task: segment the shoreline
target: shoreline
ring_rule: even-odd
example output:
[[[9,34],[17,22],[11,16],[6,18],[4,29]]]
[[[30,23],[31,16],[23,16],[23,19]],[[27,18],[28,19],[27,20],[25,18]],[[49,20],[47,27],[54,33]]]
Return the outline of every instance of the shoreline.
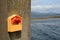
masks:
[[[31,18],[31,20],[42,20],[53,19],[60,18],[60,16],[50,16],[52,17],[40,18]]]
[[[43,19],[33,18],[30,20],[43,20],[54,19],[60,19],[60,18],[45,18]]]

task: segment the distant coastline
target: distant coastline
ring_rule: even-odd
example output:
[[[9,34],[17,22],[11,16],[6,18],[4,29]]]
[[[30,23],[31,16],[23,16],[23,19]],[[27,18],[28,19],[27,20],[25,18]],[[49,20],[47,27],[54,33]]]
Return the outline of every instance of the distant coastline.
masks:
[[[50,16],[47,18],[60,18],[60,16]]]
[[[45,18],[31,18],[31,20],[43,20],[53,18],[60,18],[60,16],[49,16]]]

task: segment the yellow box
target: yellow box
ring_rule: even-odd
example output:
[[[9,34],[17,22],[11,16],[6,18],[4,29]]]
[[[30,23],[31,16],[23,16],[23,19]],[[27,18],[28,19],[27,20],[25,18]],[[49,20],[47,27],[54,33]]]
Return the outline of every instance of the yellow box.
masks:
[[[19,24],[13,25],[11,22],[11,18],[15,17],[13,16],[19,16],[17,15],[13,15],[9,17],[8,18],[7,22],[8,20],[8,32],[10,32],[21,31],[22,29],[22,17],[20,15],[21,19],[21,22]]]

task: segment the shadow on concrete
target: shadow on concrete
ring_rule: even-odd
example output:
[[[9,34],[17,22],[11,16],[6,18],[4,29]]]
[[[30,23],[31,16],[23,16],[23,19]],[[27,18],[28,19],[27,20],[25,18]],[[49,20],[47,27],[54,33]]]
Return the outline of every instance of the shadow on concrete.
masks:
[[[18,31],[14,32],[8,32],[9,36],[11,40],[21,40],[21,31]]]

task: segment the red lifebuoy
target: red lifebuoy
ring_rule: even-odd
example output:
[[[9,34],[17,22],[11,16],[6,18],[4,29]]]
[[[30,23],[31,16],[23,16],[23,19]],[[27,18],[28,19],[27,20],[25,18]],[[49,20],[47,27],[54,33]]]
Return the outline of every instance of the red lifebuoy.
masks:
[[[21,17],[19,16],[13,16],[15,17],[11,18],[11,23],[14,24],[19,24],[21,21]]]

